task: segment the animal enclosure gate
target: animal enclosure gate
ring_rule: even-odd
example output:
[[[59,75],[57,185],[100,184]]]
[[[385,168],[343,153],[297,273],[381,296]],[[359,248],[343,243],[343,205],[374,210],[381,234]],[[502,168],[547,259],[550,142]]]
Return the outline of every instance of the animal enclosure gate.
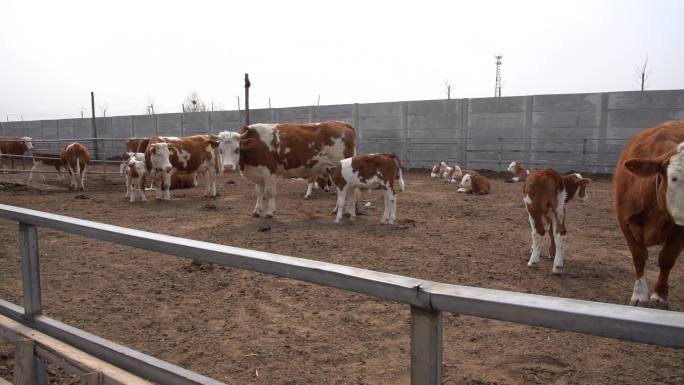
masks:
[[[409,305],[411,309],[411,384],[442,384],[442,311],[625,340],[684,349],[684,313],[537,295],[440,283],[346,266],[239,248],[126,228],[0,204],[0,218],[19,222],[19,244],[22,263],[23,293],[23,308],[0,299],[0,314],[24,324],[146,380],[164,384],[222,384],[217,381],[143,354],[41,315],[41,293],[37,227],[40,226],[68,233],[175,256],[294,279],[372,296]]]

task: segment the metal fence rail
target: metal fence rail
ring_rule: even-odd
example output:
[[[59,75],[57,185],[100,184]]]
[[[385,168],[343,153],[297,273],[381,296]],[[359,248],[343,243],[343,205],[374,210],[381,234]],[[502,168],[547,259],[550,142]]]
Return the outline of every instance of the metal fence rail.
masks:
[[[487,318],[676,348],[684,348],[684,313],[513,292],[440,283],[346,266],[239,248],[137,230],[0,204],[0,217],[20,222],[20,243],[24,288],[24,309],[0,300],[0,313],[29,324],[40,331],[52,336],[141,377],[164,384],[216,384],[205,377],[197,379],[182,369],[47,318],[41,315],[39,265],[37,247],[37,225],[73,234],[181,257],[290,278],[355,292],[411,305],[411,384],[440,384],[442,363],[442,312],[451,312]]]

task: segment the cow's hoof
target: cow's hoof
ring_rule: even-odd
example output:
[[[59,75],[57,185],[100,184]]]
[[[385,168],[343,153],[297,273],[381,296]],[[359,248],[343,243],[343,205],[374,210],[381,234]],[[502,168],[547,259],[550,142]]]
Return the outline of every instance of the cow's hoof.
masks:
[[[559,275],[563,274],[563,266],[554,266],[552,269],[553,274]]]
[[[305,195],[304,198],[307,199],[311,198],[311,195]]]
[[[259,218],[260,216],[260,214],[256,212],[253,212],[252,215],[253,218]]]
[[[662,298],[658,294],[654,293],[655,294],[652,294],[649,301],[648,306],[652,308],[667,310],[669,309],[669,306],[667,300]]]
[[[539,262],[535,261],[529,261],[527,265],[528,267],[533,268],[538,268],[539,266]]]
[[[635,298],[633,298],[635,297],[631,298],[629,304],[630,306],[643,307],[650,307],[649,301],[647,300]]]
[[[266,213],[265,218],[269,219],[273,218],[274,215],[272,214],[267,214]]]

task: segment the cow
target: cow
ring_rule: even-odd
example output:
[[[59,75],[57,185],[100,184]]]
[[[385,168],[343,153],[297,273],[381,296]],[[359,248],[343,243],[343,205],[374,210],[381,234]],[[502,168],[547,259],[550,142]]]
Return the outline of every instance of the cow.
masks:
[[[123,161],[120,167],[120,173],[124,174],[126,188],[126,192],[125,197],[129,197],[131,189],[130,180],[128,171],[129,171],[130,160],[136,160],[140,161],[145,162],[145,154],[138,152],[125,152],[122,156]]]
[[[61,154],[39,153],[33,153],[33,165],[30,172],[29,177],[29,183],[32,183],[33,179],[33,173],[38,171],[43,168],[54,167],[58,174],[60,180],[63,179],[63,175],[61,173],[61,169],[65,166],[61,158]],[[42,182],[45,182],[45,176],[42,172],[41,175]]]
[[[467,169],[463,169],[457,165],[454,165],[453,170],[454,170],[451,176],[451,182],[454,183],[461,181],[463,177],[467,174],[469,174],[472,176],[476,175],[480,175],[478,171]]]
[[[86,172],[86,168],[90,161],[89,153],[87,146],[76,142],[66,145],[60,156],[63,163],[67,169],[71,177],[70,186],[74,191],[85,190],[84,185],[84,181]]]
[[[642,131],[634,136],[626,146],[617,164],[613,180],[615,208],[619,224],[632,256],[635,273],[635,280],[630,305],[647,306],[668,309],[668,280],[669,274],[684,246],[684,121],[670,121]],[[647,247],[662,245],[658,257],[659,275],[649,299],[649,287],[644,274],[644,268],[648,255]]]
[[[343,159],[352,157],[355,151],[356,133],[353,127],[347,123],[335,121],[326,121],[321,123],[299,124],[255,124],[243,127],[241,134],[222,132],[219,136],[221,143],[221,157],[223,161],[224,170],[236,170],[238,165],[246,178],[255,184],[257,199],[252,215],[256,217],[262,216],[273,217],[276,209],[275,201],[277,176],[296,178],[308,178],[314,176],[326,176]],[[264,211],[264,199],[268,201]]]
[[[528,266],[537,267],[539,262],[543,240],[546,231],[545,226],[549,225],[549,234],[550,242],[549,255],[554,257],[552,272],[559,275],[563,273],[563,263],[566,232],[565,220],[567,203],[576,195],[583,201],[587,199],[586,187],[591,181],[578,173],[562,176],[550,167],[544,170],[534,171],[528,175],[523,186],[523,201],[528,213],[532,236],[532,249],[531,256],[528,262]]]
[[[462,193],[472,194],[483,195],[489,194],[490,190],[490,184],[489,180],[485,177],[477,173],[471,174],[469,173],[464,175],[459,185],[457,192]]]
[[[170,189],[172,190],[181,189],[185,189],[195,187],[197,184],[197,172],[185,173],[174,172],[171,177],[171,182]]]
[[[144,153],[149,143],[150,138],[129,138],[126,143],[126,152]]]
[[[356,216],[356,192],[358,188],[380,188],[384,190],[384,211],[381,223],[394,224],[396,217],[396,198],[397,192],[394,185],[395,178],[399,180],[399,190],[403,192],[405,188],[400,159],[394,154],[369,154],[341,160],[338,166],[333,169],[332,177],[337,193],[337,211],[335,223],[339,223],[343,215],[344,208],[350,215],[350,219],[354,220]]]
[[[436,162],[434,166],[432,167],[430,176],[433,178],[441,178],[442,172],[442,168],[441,164],[445,162]]]
[[[156,177],[159,172],[161,176],[156,193],[156,198],[170,200],[170,192],[172,173],[178,171],[189,173],[206,172],[206,177],[204,197],[215,197],[217,181],[221,173],[219,147],[219,138],[213,135],[197,135],[184,137],[151,137],[145,151],[146,167],[152,178]]]
[[[27,152],[31,152],[33,149],[32,138],[28,137],[6,137],[2,136],[4,137],[0,137],[0,163],[2,163],[2,155],[15,155],[13,156],[8,156],[10,161],[11,169],[14,169],[15,156],[23,156]],[[23,170],[25,167],[23,158],[21,162]],[[4,169],[4,165],[2,168]]]
[[[146,197],[144,191],[145,190],[144,186],[145,176],[147,172],[146,164],[144,160],[139,160],[135,157],[131,157],[127,163],[126,178],[127,192],[126,197],[130,197],[130,203],[135,202],[136,198],[136,192],[138,193],[142,202],[146,202]]]
[[[512,161],[506,170],[513,174],[512,178],[509,180],[512,182],[516,182],[525,181],[526,177],[530,174],[530,170],[524,167],[522,163],[518,161]]]
[[[452,180],[455,169],[456,168],[448,166],[446,162],[441,162],[440,164],[441,178],[445,180],[445,182],[449,182]]]

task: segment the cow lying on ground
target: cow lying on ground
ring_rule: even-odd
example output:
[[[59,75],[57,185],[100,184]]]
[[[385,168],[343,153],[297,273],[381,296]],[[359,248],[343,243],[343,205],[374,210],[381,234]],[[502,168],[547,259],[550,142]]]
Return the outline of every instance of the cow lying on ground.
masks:
[[[142,202],[146,202],[146,197],[144,192],[145,188],[144,189],[145,176],[147,172],[146,166],[144,160],[139,160],[135,157],[131,157],[127,163],[126,172],[127,197],[130,197],[130,202],[134,202],[136,198],[136,192],[138,193]]]
[[[442,174],[442,166],[441,164],[445,162],[436,162],[434,166],[432,167],[430,176],[433,178],[441,178]]]
[[[90,161],[89,154],[87,146],[79,143],[73,143],[65,146],[65,148],[61,154],[61,159],[68,171],[71,177],[70,186],[75,191],[84,191],[84,181],[86,172],[86,168]]]
[[[59,180],[63,179],[63,175],[61,174],[61,170],[64,166],[62,159],[60,154],[40,153],[33,153],[33,165],[28,179],[31,184],[33,180],[33,173],[39,171],[44,168],[55,168],[58,173]],[[45,174],[41,173],[40,174],[42,182],[46,181]]]
[[[18,156],[23,155],[33,150],[33,145],[30,137],[4,137],[0,137],[0,164],[2,164],[2,155],[14,155]],[[14,169],[14,165],[16,157],[12,156],[8,156],[11,169]],[[21,158],[22,169],[25,169],[24,159]],[[4,165],[2,167],[4,170]]]
[[[522,163],[517,161],[513,161],[506,170],[514,174],[510,180],[510,181],[515,182],[525,181],[526,177],[530,174],[530,170],[524,167]]]
[[[472,176],[477,175],[481,175],[477,171],[469,169],[463,169],[458,166],[459,165],[454,165],[454,170],[452,174],[451,181],[453,183],[455,183],[461,181],[463,177],[467,174],[469,174]]]
[[[224,170],[236,170],[238,163],[244,176],[255,184],[257,199],[252,215],[257,217],[263,214],[267,217],[272,217],[275,213],[276,177],[307,178],[314,176],[324,176],[343,159],[353,156],[355,147],[356,135],[354,128],[347,123],[334,121],[326,121],[321,123],[303,124],[254,124],[243,128],[241,134],[222,132],[219,136]],[[268,202],[264,211],[264,198]]]
[[[615,205],[618,221],[631,253],[635,270],[635,281],[630,304],[639,306],[668,307],[668,280],[669,274],[684,246],[684,121],[670,121],[638,133],[625,147],[617,164],[613,180]],[[663,245],[658,255],[659,275],[649,300],[649,288],[643,272],[648,255],[647,248],[656,245]]]
[[[381,223],[393,224],[396,218],[396,192],[394,184],[395,179],[399,179],[399,189],[403,192],[405,187],[399,158],[393,154],[372,154],[343,159],[332,173],[332,178],[337,191],[337,212],[335,223],[339,223],[345,209],[353,221],[356,216],[356,192],[358,188],[372,189],[377,187],[384,189],[384,211]]]
[[[564,249],[566,233],[565,220],[567,203],[577,194],[582,201],[587,198],[586,187],[591,181],[578,174],[562,176],[551,168],[533,172],[527,176],[523,189],[523,200],[527,209],[532,232],[532,252],[527,266],[536,267],[539,262],[546,224],[549,224],[549,236],[551,243],[549,250],[549,255],[554,257],[552,272],[556,274],[562,274],[563,268]]]
[[[171,175],[175,171],[180,171],[188,173],[206,172],[206,179],[204,196],[216,197],[216,184],[221,172],[220,164],[219,143],[218,137],[211,135],[197,135],[185,137],[156,137],[150,138],[145,154],[147,169],[157,185],[156,198],[170,200]],[[160,174],[161,178],[154,178]],[[158,184],[157,179],[161,179]]]
[[[478,173],[473,174],[469,174],[469,173],[464,175],[460,183],[459,188],[456,192],[463,193],[471,194],[484,195],[489,194],[490,190],[490,183],[488,179]]]

